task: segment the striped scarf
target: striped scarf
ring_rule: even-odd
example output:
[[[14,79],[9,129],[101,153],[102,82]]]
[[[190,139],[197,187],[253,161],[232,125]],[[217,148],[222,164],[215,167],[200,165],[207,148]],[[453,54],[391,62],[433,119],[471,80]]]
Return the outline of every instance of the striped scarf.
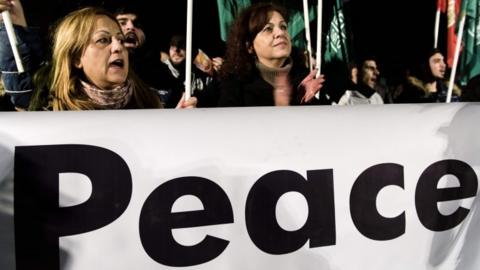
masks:
[[[123,108],[130,102],[133,92],[133,87],[130,81],[127,80],[124,85],[115,87],[114,89],[108,90],[99,89],[96,87],[86,82],[82,81],[81,82],[84,91],[88,96],[93,103],[102,109],[119,109]]]
[[[274,87],[275,87],[275,81],[277,77],[278,77],[280,73],[284,74],[288,74],[290,71],[292,67],[292,60],[291,58],[287,58],[283,66],[284,67],[276,68],[268,67],[264,65],[257,60],[255,64],[261,75],[262,79]]]

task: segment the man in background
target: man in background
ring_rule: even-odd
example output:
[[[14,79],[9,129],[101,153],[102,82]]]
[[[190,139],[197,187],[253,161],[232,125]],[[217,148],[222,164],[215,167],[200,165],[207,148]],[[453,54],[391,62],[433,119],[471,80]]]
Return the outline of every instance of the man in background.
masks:
[[[354,78],[355,74],[353,71],[351,81],[356,84],[351,85],[357,89],[346,90],[344,94],[340,99],[338,105],[376,104],[384,104],[383,100],[379,93],[375,90],[379,79],[380,73],[377,63],[374,57],[366,57],[360,62],[361,64],[358,69],[358,77]],[[354,70],[352,67],[352,71]]]
[[[137,76],[154,90],[158,95],[167,108],[175,108],[178,102],[181,98],[184,91],[184,85],[171,76],[167,66],[162,63],[157,55],[157,50],[148,46],[145,33],[140,22],[141,18],[140,11],[132,5],[125,5],[119,7],[115,10],[114,14],[122,29],[125,39],[124,46],[128,49],[130,62],[133,69]]]

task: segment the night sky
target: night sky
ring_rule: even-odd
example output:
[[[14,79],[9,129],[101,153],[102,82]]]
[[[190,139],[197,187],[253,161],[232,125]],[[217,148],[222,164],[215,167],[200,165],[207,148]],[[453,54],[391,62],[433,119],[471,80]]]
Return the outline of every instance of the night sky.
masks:
[[[345,3],[345,11],[347,27],[351,29],[352,43],[351,51],[356,55],[368,54],[377,56],[381,71],[383,76],[393,80],[401,71],[401,69],[408,66],[433,46],[433,31],[436,0],[406,0],[398,1],[376,0],[350,0]],[[143,26],[146,32],[148,42],[157,48],[166,49],[171,35],[185,32],[186,12],[186,1],[176,0],[169,1],[163,0],[153,4],[153,0],[137,0],[132,1],[142,8]],[[199,0],[194,2],[194,46],[198,46],[212,56],[221,54],[224,47],[219,37],[218,16],[216,0]],[[46,32],[50,23],[63,16],[68,12],[82,5],[100,4],[109,7],[111,3],[116,3],[129,0],[76,0],[68,1],[52,0],[48,1],[24,0],[23,4],[29,25],[36,25]],[[324,0],[325,13],[323,23],[325,29],[333,0]],[[445,48],[443,34],[440,38],[440,49]],[[298,0],[287,3],[302,3]],[[316,33],[312,28],[312,34]],[[313,36],[311,40],[317,40]],[[442,27],[445,23],[443,18]]]

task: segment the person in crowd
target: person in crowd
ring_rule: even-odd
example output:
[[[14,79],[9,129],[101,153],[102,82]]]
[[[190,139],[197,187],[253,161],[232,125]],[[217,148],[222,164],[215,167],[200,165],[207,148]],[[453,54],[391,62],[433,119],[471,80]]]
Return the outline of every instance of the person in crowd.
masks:
[[[182,35],[174,35],[171,39],[169,45],[169,53],[161,52],[160,55],[161,61],[166,64],[169,68],[173,76],[176,78],[184,79],[184,74],[181,73],[185,70],[186,46],[186,38]],[[214,76],[215,72],[219,71],[224,60],[220,57],[215,57],[211,59],[200,49],[198,49],[198,52],[193,61],[195,67],[207,75]]]
[[[219,85],[220,91],[219,106],[282,106],[308,104],[316,104],[315,94],[321,89],[324,80],[323,75],[315,78],[316,69],[309,73],[306,67],[303,53],[297,50],[293,50],[290,37],[287,30],[288,22],[288,15],[283,7],[270,3],[257,3],[243,10],[235,20],[233,24],[227,40],[225,61],[220,71]]]
[[[51,65],[40,69],[33,80],[30,72],[26,72],[24,76],[3,80],[6,88],[13,89],[20,91],[34,89],[35,94],[30,103],[30,109],[67,110],[113,109],[130,108],[161,108],[162,104],[154,92],[134,74],[129,65],[128,52],[124,45],[125,37],[119,24],[111,13],[99,8],[88,7],[70,13],[60,21],[54,32]],[[19,0],[0,0],[0,6],[5,10],[10,10],[14,24],[23,23],[16,26],[18,38],[21,42],[36,40],[28,36],[36,34],[28,31],[25,18]],[[196,102],[195,98],[187,101],[181,101],[179,107],[194,107]],[[1,58],[2,62],[6,59],[13,59],[11,51],[3,49]],[[22,50],[21,54],[24,60],[30,59],[30,50]],[[2,38],[2,46],[10,46],[6,39]],[[0,63],[1,66],[13,66],[11,63]],[[33,44],[27,43],[22,48],[27,48]],[[26,62],[25,66],[30,67],[32,63]]]
[[[349,75],[350,76],[349,87],[356,86],[358,83],[358,67],[355,61],[351,61],[348,65]]]
[[[186,46],[186,38],[182,35],[175,35],[171,37],[169,44],[169,49],[168,53],[161,51],[160,54],[160,58],[161,62],[168,66],[169,69],[172,76],[179,80],[183,82],[185,79],[184,71],[185,71]]]
[[[129,58],[133,69],[140,78],[156,91],[160,98],[167,108],[175,108],[177,104],[182,97],[184,90],[184,86],[183,81],[180,81],[170,75],[170,71],[157,57],[158,50],[153,49],[146,41],[147,37],[141,23],[142,16],[135,4],[121,4],[116,7],[114,13],[117,20],[120,24],[125,37],[125,45],[129,52]]]
[[[128,49],[135,49],[141,47],[145,42],[145,34],[139,22],[139,17],[138,12],[133,10],[126,6],[118,7],[114,14],[117,21],[118,21],[125,36],[124,46]]]
[[[479,74],[469,80],[468,83],[465,88],[461,97],[462,101],[471,102],[479,102],[480,100],[480,74]]]
[[[380,74],[375,58],[371,56],[367,56],[361,61],[361,65],[359,69],[355,65],[351,66],[351,84],[352,90],[346,90],[340,99],[337,105],[348,105],[371,104],[384,104],[383,100],[379,93],[375,90],[377,86],[377,82],[379,78]]]
[[[445,102],[447,97],[448,89],[448,83],[445,79],[446,69],[447,69],[443,54],[439,49],[432,49],[427,55],[426,59],[418,65],[417,69],[412,69],[412,74],[408,76],[405,84],[401,93],[400,93],[395,101],[397,103],[426,103]],[[460,101],[461,89],[455,86],[453,90],[451,101]]]
[[[202,105],[206,103],[216,104],[218,99],[216,96],[215,88],[217,73],[220,69],[223,63],[223,59],[219,57],[210,58],[207,54],[200,49],[194,49],[197,53],[193,60],[193,63],[191,71],[191,91],[193,95],[199,97],[199,105]],[[173,35],[170,40],[168,53],[162,52],[160,54],[160,59],[168,68],[170,72],[170,75],[183,85],[185,81],[186,49],[186,38],[182,35]],[[172,96],[178,100],[181,95],[173,93]]]
[[[396,66],[394,72],[392,72],[393,76],[390,77],[389,82],[389,88],[391,89],[391,93],[392,103],[397,103],[395,102],[399,99],[397,98],[402,94],[404,86],[406,85],[407,78],[409,77],[411,73],[411,69],[408,64],[401,64]]]
[[[381,77],[378,81],[376,85],[375,90],[380,96],[385,104],[392,104],[393,102],[393,90],[389,84],[390,80],[387,81],[387,78],[383,77]]]
[[[27,109],[33,92],[33,88],[31,84],[31,74],[40,64],[43,54],[39,30],[38,28],[27,28],[27,22],[23,12],[23,7],[19,1],[9,0],[0,0],[0,12],[8,10],[15,25],[15,30],[17,34],[18,47],[21,48],[25,55],[28,55],[28,59],[23,58],[23,65],[26,72],[20,74],[17,70],[16,62],[14,61],[13,53],[8,38],[5,26],[2,22],[4,17],[0,16],[0,70],[2,74],[2,81],[6,94],[10,97],[10,102],[19,110],[23,110]],[[18,81],[22,84],[14,83]]]

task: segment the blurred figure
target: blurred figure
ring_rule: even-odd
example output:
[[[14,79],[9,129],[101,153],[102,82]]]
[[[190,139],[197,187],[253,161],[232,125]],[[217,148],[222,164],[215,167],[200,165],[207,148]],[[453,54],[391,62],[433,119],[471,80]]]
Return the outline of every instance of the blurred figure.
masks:
[[[213,85],[216,79],[217,73],[223,63],[223,59],[219,57],[216,57],[212,59],[204,52],[200,49],[196,49],[197,53],[193,60],[193,63],[191,71],[191,90],[193,95],[198,97],[199,101],[199,106],[205,106],[207,103],[210,107],[218,102],[218,93],[215,92],[215,88]],[[160,52],[160,59],[169,69],[171,76],[183,85],[185,84],[186,58],[186,38],[182,35],[174,35],[170,40],[168,54],[164,52]],[[178,93],[172,93],[172,99],[177,100],[182,96]]]
[[[412,70],[412,74],[407,77],[407,81],[404,86],[402,91],[394,102],[401,103],[426,103],[445,102],[446,100],[448,89],[448,83],[445,79],[446,69],[446,65],[443,54],[437,49],[433,49],[426,55],[426,59],[418,65],[417,70]],[[453,102],[460,100],[461,90],[456,85],[453,90],[452,97]]]
[[[462,97],[462,101],[471,102],[476,102],[480,101],[480,75],[478,75],[469,80],[469,81],[463,92]]]
[[[7,10],[10,12],[11,17],[17,36],[18,48],[21,48],[23,52],[29,56],[28,59],[23,58],[24,73],[18,73],[16,64],[13,57],[13,53],[9,42],[6,29],[2,23],[3,19],[0,15],[0,70],[2,73],[2,82],[5,89],[5,93],[9,96],[11,103],[19,110],[24,110],[28,108],[33,92],[33,87],[31,84],[31,75],[37,69],[43,59],[43,53],[42,42],[40,38],[40,33],[38,28],[27,28],[27,24],[22,5],[19,1],[9,0],[0,0],[0,12]],[[20,81],[24,84],[16,84],[15,81]],[[23,32],[27,29],[28,33]],[[24,33],[24,36],[19,34]]]
[[[184,84],[171,76],[168,69],[156,56],[158,51],[151,47],[146,40],[146,35],[141,22],[142,17],[139,10],[135,4],[124,4],[117,7],[114,13],[117,20],[121,26],[125,37],[125,46],[129,52],[129,57],[132,67],[136,74],[155,91],[167,108],[175,108],[182,97],[184,90]]]
[[[182,35],[173,35],[170,41],[168,54],[164,52],[160,52],[160,58],[162,62],[166,64],[169,68],[172,74],[175,78],[179,78],[181,74],[185,69],[186,45],[186,38]],[[200,49],[198,49],[198,52],[194,58],[193,63],[198,70],[210,76],[214,76],[215,72],[219,71],[223,63],[223,58],[219,57],[215,57],[211,59],[207,54]]]
[[[168,67],[172,76],[177,79],[183,83],[185,79],[185,68],[186,46],[186,38],[182,35],[174,35],[170,40],[169,45],[169,49],[168,53],[162,52],[160,54],[160,58],[163,63]]]
[[[356,63],[354,62],[350,62],[348,66],[350,74],[350,79],[351,85],[357,85],[358,83],[358,67]]]
[[[324,80],[322,76],[315,78],[316,69],[309,73],[305,65],[305,59],[302,52],[293,51],[290,37],[287,30],[288,22],[288,14],[284,8],[271,3],[257,3],[243,10],[236,19],[233,24],[227,40],[225,63],[220,71],[220,95],[219,106],[282,106],[319,103],[314,96],[321,88]]]
[[[392,91],[390,87],[387,83],[387,79],[383,77],[381,77],[378,81],[375,87],[375,91],[379,94],[385,104],[389,104],[393,103],[393,96]]]
[[[352,84],[351,86],[355,88],[351,90],[346,90],[342,97],[341,97],[337,105],[347,105],[370,104],[384,104],[383,100],[379,93],[378,94],[376,90],[377,84],[380,74],[377,64],[376,60],[372,57],[365,57],[361,63],[360,70],[354,66],[351,67],[351,80]]]

